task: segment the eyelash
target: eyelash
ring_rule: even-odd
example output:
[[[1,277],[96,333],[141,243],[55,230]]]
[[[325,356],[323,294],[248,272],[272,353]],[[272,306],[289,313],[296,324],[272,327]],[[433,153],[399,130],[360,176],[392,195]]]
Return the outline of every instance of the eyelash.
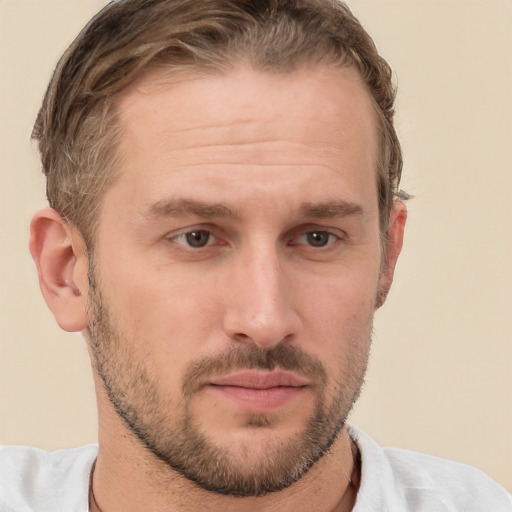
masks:
[[[211,245],[210,241],[213,235],[212,231],[204,229],[197,229],[186,232],[180,234],[170,238],[169,240],[177,243],[181,245],[186,245],[191,248],[197,249],[206,247]],[[207,234],[207,239],[205,244],[196,246],[190,244],[191,237],[199,235],[199,236]],[[182,239],[185,243],[180,243],[179,240]],[[199,239],[200,243],[203,239]]]
[[[313,230],[303,231],[300,235],[292,237],[286,244],[290,246],[304,245],[313,248],[319,249],[330,246],[343,238],[343,237],[328,230],[320,229],[311,229]],[[213,244],[212,239],[216,238],[212,231],[207,229],[194,229],[169,238],[168,240],[188,247],[192,249],[203,249]],[[304,243],[298,242],[302,238],[306,238],[310,243]],[[199,245],[193,245],[197,241]],[[320,242],[317,244],[314,242]],[[205,234],[207,238],[205,239]]]
[[[309,247],[316,248],[320,248],[327,247],[331,245],[337,241],[341,239],[341,237],[327,230],[311,230],[303,233],[297,237],[295,237],[295,241],[304,237],[309,241],[314,243],[304,243]],[[290,245],[300,245],[300,243],[295,242],[291,241]],[[317,240],[313,240],[313,236],[317,236]],[[317,246],[316,242],[320,242]]]

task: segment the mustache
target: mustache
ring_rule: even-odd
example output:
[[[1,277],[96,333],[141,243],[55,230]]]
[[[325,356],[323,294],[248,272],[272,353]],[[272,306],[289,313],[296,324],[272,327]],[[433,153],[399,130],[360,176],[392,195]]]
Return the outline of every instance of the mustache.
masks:
[[[241,370],[264,370],[271,371],[277,369],[293,372],[310,380],[313,385],[324,386],[327,380],[327,373],[322,363],[314,357],[293,346],[286,344],[279,344],[268,349],[263,349],[249,345],[245,345],[225,351],[215,356],[206,356],[192,363],[185,373],[183,380],[183,394],[185,398],[199,390],[209,378],[230,373]]]

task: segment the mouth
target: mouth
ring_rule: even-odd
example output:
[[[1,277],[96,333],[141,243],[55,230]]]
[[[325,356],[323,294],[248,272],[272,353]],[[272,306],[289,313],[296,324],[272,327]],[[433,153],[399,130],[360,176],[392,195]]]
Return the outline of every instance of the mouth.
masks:
[[[248,412],[258,414],[272,412],[290,403],[306,393],[310,385],[307,380],[287,372],[281,371],[245,371],[213,379],[207,383],[206,387],[219,398],[229,401],[238,408]]]

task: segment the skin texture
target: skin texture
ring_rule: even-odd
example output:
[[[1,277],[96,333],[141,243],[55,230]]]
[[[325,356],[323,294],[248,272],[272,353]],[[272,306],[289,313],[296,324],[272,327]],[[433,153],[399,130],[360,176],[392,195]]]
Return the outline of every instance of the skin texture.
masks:
[[[398,203],[391,215],[387,257],[383,259],[379,233],[376,175],[377,134],[374,107],[355,70],[322,66],[308,67],[283,75],[263,73],[242,65],[225,75],[148,75],[129,88],[117,101],[124,135],[120,149],[123,160],[118,178],[104,196],[92,260],[88,257],[79,234],[49,208],[38,213],[33,220],[31,250],[37,263],[44,296],[62,328],[85,331],[94,367],[98,399],[100,449],[94,479],[95,496],[103,512],[139,510],[319,510],[351,510],[356,495],[345,477],[352,472],[352,458],[344,422],[364,378],[377,296],[388,292],[402,241],[406,209]],[[186,478],[175,469],[193,467]],[[210,460],[211,472],[196,475]],[[180,447],[180,463],[172,464]]]

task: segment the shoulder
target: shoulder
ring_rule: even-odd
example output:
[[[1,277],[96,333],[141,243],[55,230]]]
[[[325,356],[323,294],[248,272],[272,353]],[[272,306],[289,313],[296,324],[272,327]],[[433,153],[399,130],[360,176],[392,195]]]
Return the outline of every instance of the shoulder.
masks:
[[[357,505],[361,502],[361,508],[356,508],[354,512],[365,510],[377,510],[427,512],[512,512],[512,496],[502,487],[482,472],[470,466],[437,457],[402,449],[381,447],[366,434],[351,427],[350,433],[361,451],[362,463],[362,476]]]
[[[395,479],[400,486],[409,495],[410,499],[419,498],[430,501],[437,499],[445,504],[446,510],[483,511],[494,511],[499,512],[512,511],[512,498],[509,493],[482,471],[468,465],[420,453],[393,448],[384,448],[383,451],[395,475]],[[495,504],[493,509],[491,503]]]
[[[37,512],[53,508],[53,510],[63,510],[62,506],[66,506],[70,512],[77,512],[86,511],[88,496],[88,484],[90,471],[97,454],[97,445],[88,445],[83,447],[64,450],[47,451],[36,448],[20,446],[8,446],[0,447],[0,509],[4,512]]]

